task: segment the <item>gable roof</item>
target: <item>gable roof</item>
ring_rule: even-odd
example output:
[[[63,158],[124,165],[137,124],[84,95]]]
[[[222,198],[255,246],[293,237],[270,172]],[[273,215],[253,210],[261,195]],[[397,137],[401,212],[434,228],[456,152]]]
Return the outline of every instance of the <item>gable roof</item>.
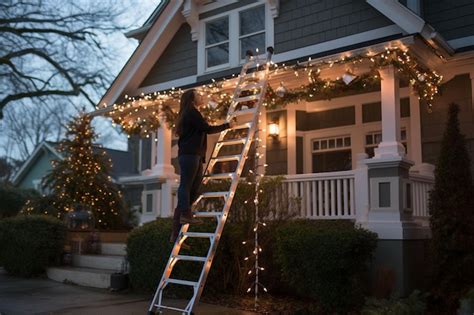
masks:
[[[184,17],[179,13],[184,0],[175,0],[173,1],[164,1],[158,15],[157,13],[154,19],[150,20],[150,28],[143,39],[104,95],[99,103],[99,107],[110,106],[124,93],[131,92],[137,89],[139,85],[165,49],[181,25],[185,21]],[[148,57],[153,55],[153,59]]]
[[[105,151],[112,161],[111,177],[116,178],[120,176],[138,174],[138,171],[134,170],[134,166],[131,162],[131,152],[106,148],[96,145],[93,146],[93,151],[97,153],[98,152]],[[39,144],[28,158],[22,165],[21,167],[15,175],[12,182],[15,185],[19,184],[22,179],[26,176],[43,152],[49,152],[61,161],[65,157],[55,149],[59,143],[44,141]]]
[[[146,35],[101,100],[97,109],[92,115],[100,115],[112,110],[114,103],[118,102],[120,97],[125,94],[133,95],[142,92],[139,86],[175,35],[182,23],[187,22],[180,10],[185,0],[163,0],[141,28],[133,31],[141,34],[146,30]],[[403,35],[420,34],[427,43],[438,50],[444,56],[452,55],[453,51],[443,38],[428,24],[420,17],[397,0],[366,0],[367,3],[376,9],[394,23],[393,27],[402,31],[395,36],[399,38]],[[290,61],[294,58],[301,58],[308,55],[288,57],[289,51],[274,56],[275,62],[285,62]],[[187,82],[184,86],[190,86],[207,82],[205,78],[201,78],[196,82]],[[388,38],[381,36],[375,41],[378,42],[394,39],[394,35],[390,33]],[[334,48],[320,52],[329,56],[334,53]],[[328,46],[326,41],[317,45]],[[306,51],[304,47],[296,50]],[[235,72],[235,68],[228,70]],[[363,44],[359,42],[352,45]]]

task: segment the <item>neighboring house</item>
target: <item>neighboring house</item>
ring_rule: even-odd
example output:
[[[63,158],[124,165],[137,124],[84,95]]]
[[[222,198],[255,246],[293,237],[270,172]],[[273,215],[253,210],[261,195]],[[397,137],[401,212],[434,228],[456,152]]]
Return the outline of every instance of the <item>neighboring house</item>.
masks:
[[[298,61],[317,62],[329,61],[353,54],[382,51],[387,47],[408,47],[423,65],[440,73],[444,78],[441,96],[435,99],[431,114],[420,102],[413,90],[405,83],[399,84],[397,73],[391,67],[380,71],[382,89],[342,95],[329,100],[301,101],[290,104],[284,109],[263,111],[262,125],[277,124],[280,129],[277,137],[266,137],[266,151],[267,175],[286,175],[291,194],[302,197],[302,217],[317,219],[350,219],[379,234],[379,253],[391,252],[393,256],[380,256],[380,263],[397,264],[398,276],[412,272],[414,255],[404,256],[424,249],[422,240],[430,237],[428,223],[428,192],[433,183],[433,165],[436,161],[445,124],[448,104],[455,101],[461,108],[461,129],[467,138],[471,159],[474,164],[474,115],[473,111],[474,63],[474,3],[470,1],[418,0],[319,0],[311,1],[267,0],[223,1],[195,0],[163,0],[143,26],[127,34],[139,40],[140,44],[101,101],[97,114],[106,113],[127,100],[125,95],[136,96],[178,88],[186,89],[238,74],[247,48],[274,46],[274,62],[294,64]],[[120,182],[140,194],[143,206],[142,223],[160,216],[170,216],[174,208],[177,182],[176,155],[176,141],[168,127],[162,126],[148,139],[131,138],[129,149],[137,155],[140,174],[120,178]],[[289,89],[307,83],[307,78],[294,76],[292,70],[283,70],[271,79],[270,86],[277,87],[282,79]],[[336,66],[323,73],[328,77],[337,77],[348,71],[347,66]],[[399,285],[400,292],[405,292],[413,279],[404,279]],[[215,143],[208,141],[209,151]]]
[[[43,192],[43,188],[41,186],[41,180],[52,170],[51,162],[54,160],[63,159],[63,157],[56,149],[57,143],[44,141],[38,145],[29,157],[23,164],[11,182],[17,187],[26,189],[30,188],[35,189],[41,193]],[[93,150],[96,152],[105,151],[112,161],[111,175],[113,179],[117,184],[121,184],[118,179],[122,176],[129,176],[134,174],[138,174],[138,170],[134,166],[132,155],[130,152],[111,149],[94,146]],[[124,198],[130,203],[134,203],[133,196],[128,191],[124,191]]]

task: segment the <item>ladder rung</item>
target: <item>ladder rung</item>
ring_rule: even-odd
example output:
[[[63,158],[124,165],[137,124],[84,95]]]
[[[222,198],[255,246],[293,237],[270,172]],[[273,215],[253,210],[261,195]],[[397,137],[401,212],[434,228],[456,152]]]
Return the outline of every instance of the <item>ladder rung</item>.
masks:
[[[254,108],[250,108],[242,110],[239,110],[232,113],[233,116],[237,116],[250,114],[255,113],[256,109],[255,106]]]
[[[205,211],[207,212],[194,212],[194,216],[197,217],[217,217],[222,216],[222,212],[209,212]]]
[[[248,122],[243,124],[237,125],[236,125],[226,130],[233,130],[246,129],[250,128],[250,123]]]
[[[237,160],[238,161],[241,157],[241,155],[240,154],[236,155],[220,156],[218,156],[212,159],[217,161],[215,162],[224,162]]]
[[[208,259],[206,257],[192,256],[182,255],[179,255],[175,256],[176,259],[188,261],[193,261],[204,262]]]
[[[165,282],[170,283],[182,285],[191,286],[198,286],[198,283],[196,282],[184,280],[176,279],[168,278],[170,279],[166,279]]]
[[[234,99],[233,102],[238,103],[251,101],[256,100],[260,97],[261,94],[256,94],[254,95],[250,95],[243,97],[239,97]]]
[[[217,143],[222,146],[232,145],[241,144],[245,144],[245,143],[247,139],[245,138],[238,138],[240,139],[236,139],[224,140]]]
[[[206,192],[201,194],[202,198],[215,198],[222,197],[226,198],[229,193],[228,191],[220,191],[218,192]]]
[[[214,180],[223,179],[232,179],[235,173],[218,173],[216,174],[208,174],[204,176],[207,179],[216,179]]]
[[[242,87],[238,88],[240,91],[250,90],[258,88],[261,88],[262,86],[262,84],[260,83],[246,83],[248,84],[243,84]]]
[[[194,232],[184,232],[183,235],[188,237],[203,238],[212,238],[216,235],[214,233],[210,233]]]
[[[165,309],[181,312],[186,312],[186,310],[184,309],[177,308],[175,307],[167,306],[156,304],[155,303],[155,307],[159,308],[160,309]]]

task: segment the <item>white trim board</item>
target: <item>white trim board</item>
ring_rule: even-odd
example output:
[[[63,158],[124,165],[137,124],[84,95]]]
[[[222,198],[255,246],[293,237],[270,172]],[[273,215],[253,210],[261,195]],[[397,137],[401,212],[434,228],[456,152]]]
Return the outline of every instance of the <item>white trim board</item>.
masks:
[[[474,45],[474,35],[469,36],[450,40],[448,42],[448,43],[452,48],[457,49],[463,47]]]
[[[389,36],[397,34],[403,33],[402,29],[395,25],[392,25],[380,28],[332,40],[309,46],[288,51],[283,53],[275,54],[273,58],[272,58],[274,62],[279,63],[295,59],[329,51],[339,48],[347,47],[351,45]]]

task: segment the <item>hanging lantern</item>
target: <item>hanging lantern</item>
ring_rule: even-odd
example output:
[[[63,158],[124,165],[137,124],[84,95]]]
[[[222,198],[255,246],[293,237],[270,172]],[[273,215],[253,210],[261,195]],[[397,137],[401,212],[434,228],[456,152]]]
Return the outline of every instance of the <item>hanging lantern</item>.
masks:
[[[342,79],[345,84],[348,85],[355,79],[358,77],[348,71],[347,72],[343,74]]]

